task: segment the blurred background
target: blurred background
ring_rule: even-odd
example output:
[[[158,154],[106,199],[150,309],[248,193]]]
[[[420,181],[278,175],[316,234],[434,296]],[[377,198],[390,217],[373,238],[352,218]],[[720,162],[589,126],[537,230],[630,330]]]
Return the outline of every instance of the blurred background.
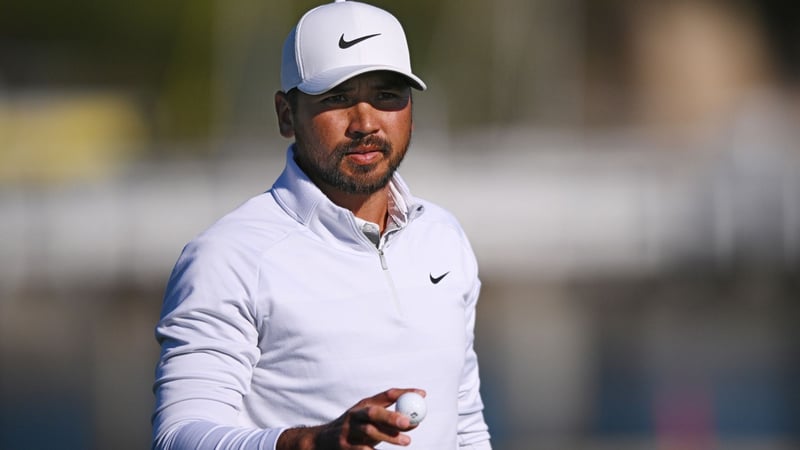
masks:
[[[484,287],[478,313],[477,336],[487,417],[497,450],[561,449],[800,449],[800,306],[800,15],[793,2],[774,0],[479,0],[375,1],[405,23],[416,72],[428,83],[429,91],[415,94],[415,138],[401,171],[417,195],[442,203],[461,219],[479,258]],[[218,217],[267,188],[282,169],[286,142],[278,136],[271,98],[279,85],[279,52],[286,33],[315,1],[197,0],[73,1],[9,0],[0,5],[0,449],[134,449],[149,448],[153,374],[159,351],[153,335],[167,276],[183,245]]]

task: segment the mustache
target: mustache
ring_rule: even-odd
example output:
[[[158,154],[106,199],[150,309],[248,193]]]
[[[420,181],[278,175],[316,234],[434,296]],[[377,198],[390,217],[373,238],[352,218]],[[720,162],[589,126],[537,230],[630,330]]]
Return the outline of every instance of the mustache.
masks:
[[[346,154],[356,152],[361,147],[369,147],[374,148],[385,154],[390,153],[392,149],[391,143],[388,141],[378,136],[371,135],[353,139],[339,144],[334,148],[337,155],[342,156]]]

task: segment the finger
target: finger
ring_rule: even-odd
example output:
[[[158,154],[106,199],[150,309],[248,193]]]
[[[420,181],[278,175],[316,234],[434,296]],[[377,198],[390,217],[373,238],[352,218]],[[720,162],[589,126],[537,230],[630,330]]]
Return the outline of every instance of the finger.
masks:
[[[365,398],[359,401],[353,408],[362,408],[374,405],[377,405],[386,408],[391,405],[394,404],[401,395],[408,392],[415,392],[424,397],[427,395],[425,390],[414,388],[392,388],[379,393],[371,397]]]
[[[425,390],[418,388],[393,388],[386,391],[387,395],[395,401],[402,395],[409,392],[413,392],[418,394],[424,397],[426,397],[427,394]]]
[[[359,436],[351,436],[351,442],[366,443],[371,445],[375,445],[380,442],[385,442],[397,445],[404,446],[409,445],[411,441],[409,436],[400,433],[398,429],[391,427],[383,427],[373,423],[362,423],[358,426],[353,428],[352,431],[358,430]]]
[[[371,397],[363,399],[360,404],[364,406],[371,405],[377,405],[381,406],[385,408],[395,402],[399,396],[408,390],[403,389],[393,388],[379,393]]]
[[[353,418],[362,423],[369,423],[374,425],[385,433],[397,433],[401,431],[407,431],[413,428],[410,419],[405,415],[395,411],[376,405],[371,405],[354,411]]]

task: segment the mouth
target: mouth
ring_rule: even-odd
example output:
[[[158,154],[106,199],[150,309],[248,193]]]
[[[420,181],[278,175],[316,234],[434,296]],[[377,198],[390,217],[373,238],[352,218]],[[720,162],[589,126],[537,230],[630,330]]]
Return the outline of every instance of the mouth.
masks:
[[[371,142],[360,142],[349,147],[344,153],[344,155],[347,159],[356,164],[361,165],[373,164],[385,155],[387,151],[386,146],[379,143]]]
[[[371,164],[375,162],[383,156],[383,150],[379,148],[359,148],[345,154],[346,157],[351,161],[357,164],[362,165]]]
[[[364,143],[354,145],[347,149],[347,154],[362,154],[376,152],[384,153],[385,147],[376,143]]]

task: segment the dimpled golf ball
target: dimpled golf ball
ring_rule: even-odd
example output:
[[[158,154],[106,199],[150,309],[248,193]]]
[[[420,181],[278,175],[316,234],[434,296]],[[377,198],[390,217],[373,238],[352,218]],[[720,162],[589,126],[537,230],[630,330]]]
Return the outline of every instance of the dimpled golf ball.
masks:
[[[398,399],[395,406],[396,411],[409,417],[411,425],[417,425],[425,418],[427,411],[426,403],[422,396],[414,392],[409,392],[401,395]]]

